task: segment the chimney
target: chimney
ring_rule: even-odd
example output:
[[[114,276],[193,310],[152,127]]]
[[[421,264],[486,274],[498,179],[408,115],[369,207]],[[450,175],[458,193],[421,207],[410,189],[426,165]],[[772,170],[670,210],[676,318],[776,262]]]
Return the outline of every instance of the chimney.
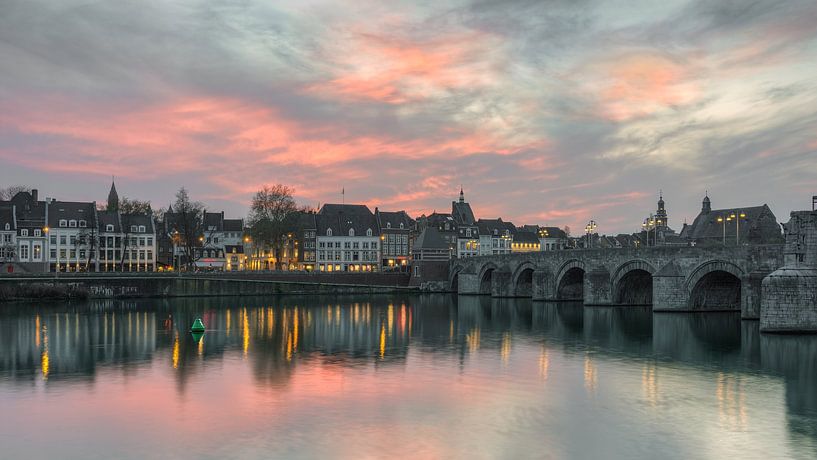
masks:
[[[31,192],[32,199],[34,202],[38,201],[38,190],[36,189],[32,189]]]

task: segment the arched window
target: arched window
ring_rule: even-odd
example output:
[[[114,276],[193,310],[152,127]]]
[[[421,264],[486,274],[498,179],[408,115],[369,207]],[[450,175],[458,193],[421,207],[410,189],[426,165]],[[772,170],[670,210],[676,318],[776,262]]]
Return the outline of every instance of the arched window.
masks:
[[[10,230],[10,225],[11,224],[7,223],[5,225],[5,230]]]
[[[63,219],[62,219],[60,220],[59,221],[59,227],[66,227],[67,225],[67,220]]]
[[[368,236],[372,236],[372,231],[371,229],[367,229],[366,235]]]
[[[390,229],[391,227],[391,223],[389,222],[387,222],[387,229]]]
[[[404,227],[404,223],[401,222],[399,226],[400,226],[400,229],[403,229]]]
[[[106,227],[106,232],[113,232],[114,230],[114,226],[111,224],[107,224]]]
[[[332,229],[330,228],[328,228],[326,232],[326,236],[332,236]]]
[[[354,229],[350,228],[348,233],[350,237],[354,237],[355,235]]]

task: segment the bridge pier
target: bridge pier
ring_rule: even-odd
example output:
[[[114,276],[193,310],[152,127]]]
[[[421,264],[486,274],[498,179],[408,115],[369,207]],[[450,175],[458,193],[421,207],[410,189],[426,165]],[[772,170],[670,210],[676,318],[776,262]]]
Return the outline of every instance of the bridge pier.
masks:
[[[491,280],[491,297],[512,297],[514,294],[513,278],[511,272],[504,270],[496,270],[492,273]]]
[[[610,276],[610,272],[603,267],[596,267],[585,274],[583,287],[584,305],[612,305],[612,292]]]
[[[460,272],[458,276],[458,294],[465,295],[476,295],[480,294],[479,290],[480,286],[480,282],[479,275],[474,273],[464,273]]]
[[[534,270],[532,278],[532,300],[542,300],[551,301],[556,299],[555,286],[555,282],[553,274],[546,270]]]
[[[762,282],[765,277],[769,275],[773,271],[766,269],[760,269],[750,272],[746,280],[742,284],[742,294],[741,317],[743,319],[759,320],[760,316],[762,289]]]
[[[670,262],[653,275],[653,311],[681,311],[687,309],[689,300],[687,291],[685,285],[685,276],[675,262]]]

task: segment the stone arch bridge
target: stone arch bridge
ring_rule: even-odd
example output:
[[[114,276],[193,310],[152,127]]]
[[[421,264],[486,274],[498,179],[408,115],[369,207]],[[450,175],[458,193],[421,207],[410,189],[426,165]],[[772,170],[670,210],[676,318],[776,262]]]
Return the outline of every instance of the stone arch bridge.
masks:
[[[764,277],[783,265],[783,245],[730,247],[669,247],[563,250],[476,257],[452,261],[449,272],[451,290],[464,295],[490,295],[494,297],[530,297],[536,300],[552,301],[563,300],[583,300],[586,305],[652,305],[655,311],[740,310],[744,318],[758,318],[760,311],[761,281]]]

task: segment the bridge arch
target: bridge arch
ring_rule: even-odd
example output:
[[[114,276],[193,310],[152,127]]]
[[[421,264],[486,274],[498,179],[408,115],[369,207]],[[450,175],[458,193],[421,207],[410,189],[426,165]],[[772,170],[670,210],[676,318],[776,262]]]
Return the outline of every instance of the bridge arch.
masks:
[[[652,276],[656,271],[653,265],[644,260],[638,259],[628,261],[622,264],[615,270],[611,279],[611,286],[613,290],[613,302],[618,304],[635,305],[649,305],[653,303],[652,286]]]
[[[533,273],[535,269],[535,265],[530,261],[525,261],[518,266],[514,272],[511,279],[512,279],[514,296],[519,297],[532,297],[533,293]]]
[[[478,278],[479,286],[479,295],[490,295],[492,292],[492,282],[493,274],[498,268],[496,264],[489,262],[482,266],[480,270]]]
[[[583,261],[576,259],[571,259],[562,264],[557,272],[556,281],[556,298],[562,300],[583,300],[584,291],[584,279],[586,271],[586,267]]]
[[[693,310],[740,310],[742,301],[742,290],[746,275],[743,269],[731,262],[723,260],[712,260],[697,267],[686,280],[685,287],[688,294],[688,307]]]
[[[459,275],[463,268],[462,266],[458,265],[454,265],[451,269],[449,276],[449,286],[452,292],[457,293],[459,292]]]

